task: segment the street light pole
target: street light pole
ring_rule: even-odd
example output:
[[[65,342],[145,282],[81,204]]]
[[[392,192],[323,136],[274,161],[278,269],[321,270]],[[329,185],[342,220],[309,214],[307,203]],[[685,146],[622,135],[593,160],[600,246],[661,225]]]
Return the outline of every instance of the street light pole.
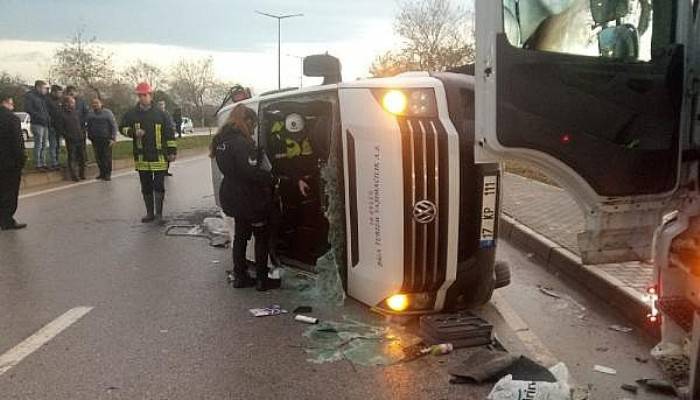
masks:
[[[265,13],[258,11],[254,11],[257,13],[264,16],[277,19],[278,25],[278,89],[281,89],[281,20],[296,17],[300,17],[304,14],[299,14],[277,15]]]

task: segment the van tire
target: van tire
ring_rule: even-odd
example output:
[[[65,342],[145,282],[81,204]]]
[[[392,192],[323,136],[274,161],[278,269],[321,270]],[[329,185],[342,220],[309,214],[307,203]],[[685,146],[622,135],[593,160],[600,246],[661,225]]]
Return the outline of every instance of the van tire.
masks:
[[[511,284],[511,272],[510,267],[506,262],[500,261],[495,263],[495,288],[497,289],[505,287]]]

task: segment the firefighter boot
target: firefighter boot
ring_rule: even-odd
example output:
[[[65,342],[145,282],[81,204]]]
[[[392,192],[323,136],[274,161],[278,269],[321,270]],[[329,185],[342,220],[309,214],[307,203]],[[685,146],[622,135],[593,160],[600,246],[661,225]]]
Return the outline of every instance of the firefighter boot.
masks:
[[[155,218],[154,213],[154,196],[152,193],[148,194],[143,193],[143,197],[147,213],[145,217],[143,217],[141,221],[144,223],[148,223],[153,222]]]
[[[162,211],[163,213],[163,205],[165,193],[161,192],[155,192],[154,202],[155,208],[155,220],[158,224],[162,224],[165,222],[163,218]]]

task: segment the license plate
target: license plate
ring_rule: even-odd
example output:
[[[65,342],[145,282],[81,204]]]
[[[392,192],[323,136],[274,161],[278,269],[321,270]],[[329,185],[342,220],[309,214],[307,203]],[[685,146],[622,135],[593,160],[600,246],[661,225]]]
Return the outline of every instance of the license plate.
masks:
[[[498,190],[498,176],[494,175],[487,176],[484,176],[482,190],[481,222],[480,239],[480,248],[489,248],[495,246],[495,233],[498,215],[496,209]]]

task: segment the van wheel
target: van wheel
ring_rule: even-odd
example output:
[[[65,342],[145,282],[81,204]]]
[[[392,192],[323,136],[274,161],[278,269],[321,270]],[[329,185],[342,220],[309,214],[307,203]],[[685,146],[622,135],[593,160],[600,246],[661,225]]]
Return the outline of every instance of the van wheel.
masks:
[[[506,262],[500,261],[495,264],[495,287],[496,289],[505,287],[511,284],[511,272],[510,267]]]

